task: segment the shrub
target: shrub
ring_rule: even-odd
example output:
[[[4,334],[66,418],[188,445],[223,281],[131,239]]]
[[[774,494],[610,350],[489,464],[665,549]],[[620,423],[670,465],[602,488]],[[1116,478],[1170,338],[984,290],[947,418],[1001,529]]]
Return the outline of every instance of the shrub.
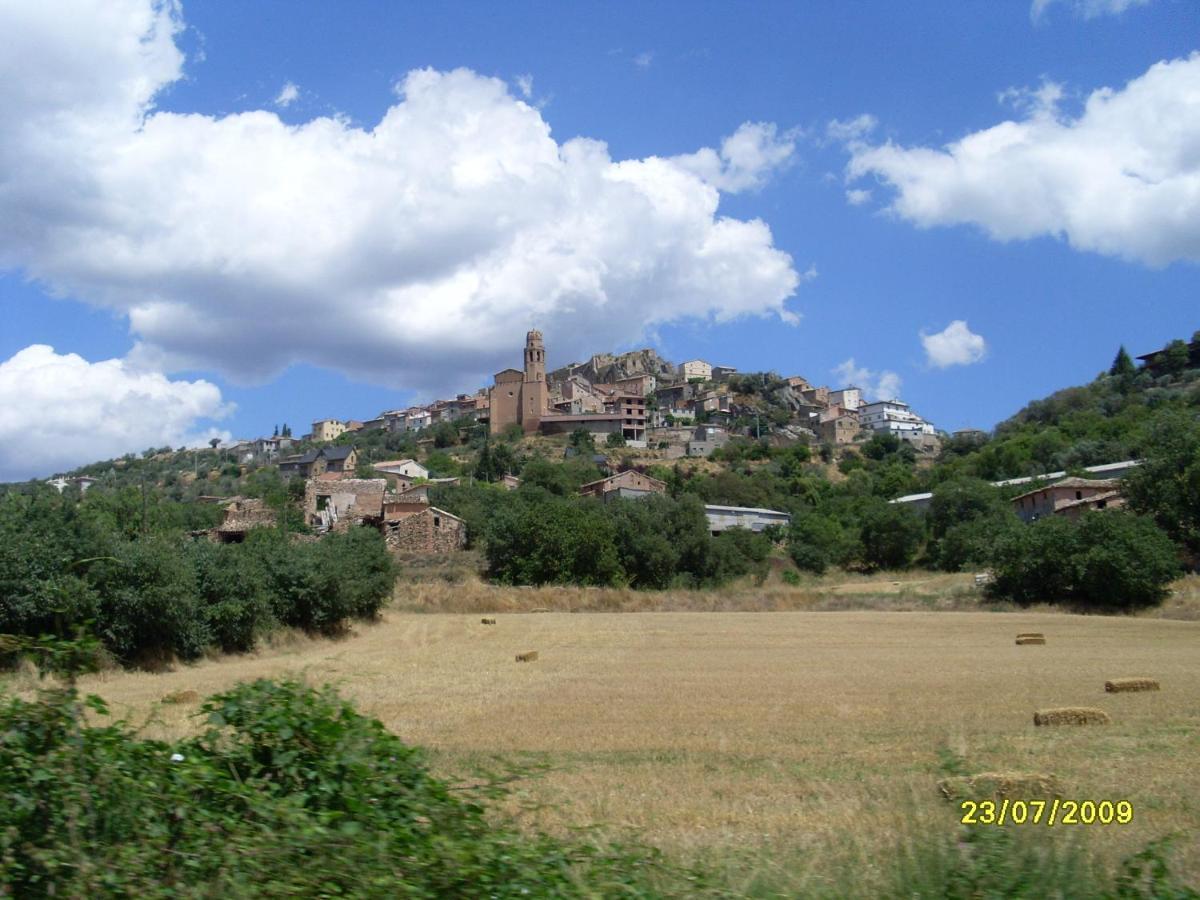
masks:
[[[646,896],[652,892],[650,877],[666,871],[653,852],[631,849],[604,850],[523,831],[485,804],[503,794],[498,788],[458,791],[430,773],[423,756],[326,689],[317,691],[293,682],[258,681],[211,698],[201,707],[209,726],[200,737],[174,744],[142,739],[124,722],[89,727],[74,690],[47,692],[35,703],[12,698],[0,706],[0,894],[37,898],[53,896],[272,896],[555,897],[581,894]],[[99,698],[88,698],[94,713],[106,712]]]
[[[261,578],[243,545],[226,545],[198,542],[191,547],[191,560],[195,570],[197,590],[207,628],[213,642],[225,652],[244,652],[253,649],[259,638],[276,624],[270,601]]]
[[[198,657],[209,643],[210,635],[199,601],[194,570],[177,542],[165,537],[153,536],[115,546],[112,559],[97,561],[90,577],[100,598],[98,631],[109,649],[124,663],[157,664],[173,655],[186,659]]]

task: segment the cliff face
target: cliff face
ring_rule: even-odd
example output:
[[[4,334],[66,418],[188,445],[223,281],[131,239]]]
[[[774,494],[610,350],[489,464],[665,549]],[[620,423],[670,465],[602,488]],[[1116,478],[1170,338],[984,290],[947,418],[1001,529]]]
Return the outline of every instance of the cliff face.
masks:
[[[604,353],[593,355],[588,362],[572,364],[553,371],[548,376],[550,383],[562,382],[573,375],[578,375],[593,383],[613,383],[622,379],[644,374],[654,375],[658,378],[670,378],[676,374],[676,366],[660,357],[654,349],[642,349],[618,355]]]

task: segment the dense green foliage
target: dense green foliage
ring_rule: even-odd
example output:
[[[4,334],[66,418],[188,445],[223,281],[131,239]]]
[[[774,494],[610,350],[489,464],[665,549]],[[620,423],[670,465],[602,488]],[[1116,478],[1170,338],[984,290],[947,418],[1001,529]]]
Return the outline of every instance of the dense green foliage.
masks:
[[[765,536],[736,530],[714,537],[710,534],[702,503],[695,496],[653,496],[637,500],[623,499],[606,502],[574,495],[585,464],[570,460],[564,465],[535,460],[525,467],[521,488],[510,492],[485,486],[438,488],[433,497],[437,505],[463,518],[485,551],[491,577],[505,584],[570,583],[588,585],[627,585],[637,588],[715,585],[749,573],[763,574],[772,542]]]
[[[82,499],[46,489],[0,497],[0,633],[20,635],[70,634],[74,627],[88,621],[114,657],[126,664],[151,665],[171,657],[194,659],[212,645],[227,651],[250,650],[264,633],[282,624],[328,634],[339,630],[350,617],[373,617],[391,594],[394,572],[391,557],[378,533],[363,528],[329,536],[318,542],[297,541],[280,527],[255,529],[244,544],[218,545],[188,538],[170,502],[131,503],[125,491],[90,490]]]
[[[1056,516],[1040,519],[1028,526],[1007,530],[998,537],[991,557],[994,579],[988,590],[994,595],[1024,604],[1052,601],[1067,601],[1098,610],[1124,610],[1156,604],[1165,597],[1167,584],[1179,574],[1179,564],[1172,542],[1151,520],[1125,512],[1086,512],[1076,521]]]
[[[1200,419],[1181,412],[1160,418],[1151,432],[1142,466],[1125,478],[1123,489],[1131,509],[1154,518],[1158,525],[1190,554],[1194,564],[1200,561]]]
[[[485,802],[499,794],[496,790],[461,791],[430,773],[423,756],[327,690],[317,691],[297,683],[258,681],[210,698],[202,708],[208,726],[201,736],[173,744],[143,739],[126,723],[87,726],[74,690],[45,692],[37,703],[8,698],[0,708],[0,893],[24,897],[75,896],[263,896],[542,897],[641,893],[658,864],[652,851],[601,848],[525,833],[488,811]],[[94,714],[106,712],[99,698],[88,698]]]

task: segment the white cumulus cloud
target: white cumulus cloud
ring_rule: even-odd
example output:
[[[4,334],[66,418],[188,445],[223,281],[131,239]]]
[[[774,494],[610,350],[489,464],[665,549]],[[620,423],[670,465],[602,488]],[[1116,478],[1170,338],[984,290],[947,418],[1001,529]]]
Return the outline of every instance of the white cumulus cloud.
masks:
[[[282,88],[274,101],[275,105],[282,108],[289,106],[299,98],[299,88],[295,83],[288,81]]]
[[[1062,3],[1070,7],[1074,13],[1086,19],[1090,19],[1106,15],[1118,15],[1131,8],[1146,5],[1151,0],[1033,0],[1030,12],[1031,17],[1036,23],[1048,8],[1057,3]]]
[[[861,389],[866,399],[873,401],[880,400],[895,400],[900,398],[901,379],[898,374],[891,370],[874,371],[856,364],[855,360],[852,356],[837,366],[831,371],[838,376],[840,386],[855,386]]]
[[[868,202],[872,195],[872,191],[865,189],[856,189],[847,189],[846,194],[847,202],[855,206],[862,205]]]
[[[774,123],[742,123],[734,133],[723,140],[719,149],[704,148],[694,153],[675,157],[671,161],[721,191],[729,193],[758,189],[764,186],[772,174],[793,162],[795,150],[795,134],[789,131],[781,134]]]
[[[182,77],[184,60],[174,41],[181,26],[177,4],[144,0],[72,0],[63,4],[0,4],[0,32],[14,52],[0,54],[0,265],[21,270],[52,291],[127,314],[140,361],[155,360],[167,371],[210,368],[243,380],[270,378],[291,363],[306,362],[380,384],[437,392],[470,387],[512,362],[531,320],[545,332],[552,362],[634,342],[662,323],[687,319],[721,322],[747,315],[795,318],[784,306],[801,281],[789,255],[776,248],[767,224],[720,214],[721,192],[755,187],[790,154],[789,141],[763,122],[741,127],[708,157],[717,162],[702,172],[669,158],[613,159],[603,141],[580,137],[558,142],[540,113],[501,81],[466,70],[409,72],[397,85],[397,100],[377,122],[362,128],[334,116],[289,125],[267,109],[217,116],[155,109],[157,92]]]
[[[971,332],[965,320],[954,320],[940,332],[932,334],[920,332],[920,338],[926,354],[927,362],[934,367],[941,368],[957,365],[969,365],[983,360],[987,352],[985,339],[980,335]]]
[[[114,359],[92,363],[75,354],[57,354],[51,346],[31,345],[0,364],[0,482],[42,477],[100,459],[141,451],[149,447],[195,445],[213,436],[228,438],[228,433],[197,429],[202,420],[223,418],[232,411],[215,385],[205,381],[172,381],[158,373],[142,371],[124,360]]]
[[[1073,248],[1160,266],[1176,261],[1200,261],[1200,55],[1199,51],[1186,58],[1158,63],[1120,89],[1101,88],[1091,93],[1078,116],[1068,116],[1059,109],[1062,87],[1049,82],[1037,91],[1006,92],[1003,96],[1024,109],[1024,116],[971,134],[942,148],[850,144],[849,178],[873,176],[896,190],[890,210],[920,227],[973,223],[997,240],[1028,239],[1045,235],[1064,238]]]

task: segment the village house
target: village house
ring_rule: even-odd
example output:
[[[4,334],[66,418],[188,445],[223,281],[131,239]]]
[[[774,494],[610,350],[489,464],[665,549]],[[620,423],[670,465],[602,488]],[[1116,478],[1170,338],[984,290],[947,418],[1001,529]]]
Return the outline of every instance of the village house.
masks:
[[[617,389],[626,393],[644,397],[648,397],[654,393],[657,383],[655,376],[648,374],[641,374],[618,380],[615,385]]]
[[[312,430],[310,436],[310,440],[324,442],[331,441],[346,431],[343,423],[335,419],[323,419],[312,422]]]
[[[727,380],[731,376],[737,374],[737,368],[726,366],[712,366],[711,379],[716,382],[721,382]]]
[[[702,360],[696,359],[685,362],[680,365],[680,370],[686,380],[690,380],[696,378],[708,381],[712,379],[713,371],[713,367],[708,363]]]
[[[729,435],[724,427],[710,424],[704,424],[696,427],[691,437],[686,443],[686,456],[691,457],[708,457],[715,450],[725,446],[729,440]]]
[[[913,442],[918,442],[926,435],[933,436],[935,432],[934,426],[912,411],[908,404],[897,399],[867,403],[859,408],[861,428],[878,434],[885,433]]]
[[[1159,350],[1136,357],[1151,375],[1158,377],[1169,372],[1169,361],[1166,347]],[[1188,362],[1188,368],[1200,368],[1200,340],[1193,340],[1187,343],[1189,357]]]
[[[358,455],[356,448],[351,445],[336,445],[322,448],[320,452],[325,462],[325,472],[353,472],[357,465]]]
[[[831,407],[819,415],[816,430],[817,436],[822,442],[837,446],[853,443],[859,436],[861,432],[860,418],[857,412],[838,407]]]
[[[311,449],[302,454],[295,454],[280,458],[277,463],[280,476],[284,478],[301,477],[312,477],[324,473],[326,469],[326,464],[319,449]]]
[[[837,406],[848,411],[857,411],[861,406],[863,401],[861,390],[853,385],[842,389],[830,391],[827,398],[830,406]]]
[[[393,460],[377,462],[372,465],[376,472],[404,476],[412,480],[429,478],[429,469],[412,459]]]
[[[465,547],[467,536],[466,524],[462,519],[448,512],[424,503],[387,499],[385,503],[380,528],[388,546],[393,552],[425,554],[433,554],[454,552]]]
[[[629,470],[583,485],[579,490],[579,495],[596,497],[606,502],[615,499],[640,499],[654,493],[665,493],[667,486],[665,482],[633,470]]]
[[[1057,514],[1075,518],[1086,509],[1101,509],[1118,508],[1124,505],[1118,481],[1110,479],[1086,479],[1075,477],[1068,477],[1051,484],[1039,487],[1013,498],[1011,502],[1016,513],[1023,521],[1030,522],[1048,515]]]

